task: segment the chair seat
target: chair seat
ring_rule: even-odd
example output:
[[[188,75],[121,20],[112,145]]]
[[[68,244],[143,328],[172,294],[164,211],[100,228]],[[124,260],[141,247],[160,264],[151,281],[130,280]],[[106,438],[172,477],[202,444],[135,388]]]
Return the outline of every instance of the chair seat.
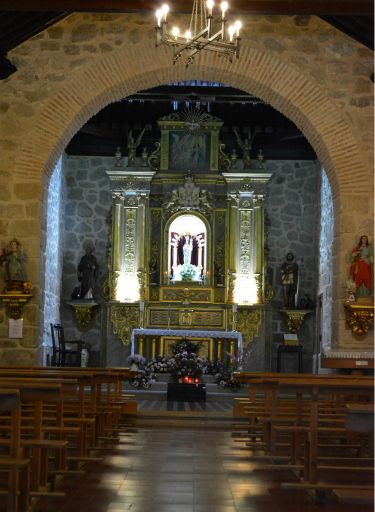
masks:
[[[82,340],[65,340],[64,330],[61,324],[51,324],[51,329],[53,349],[52,362],[52,366],[64,366],[68,364],[70,366],[81,366],[81,355],[83,344]]]

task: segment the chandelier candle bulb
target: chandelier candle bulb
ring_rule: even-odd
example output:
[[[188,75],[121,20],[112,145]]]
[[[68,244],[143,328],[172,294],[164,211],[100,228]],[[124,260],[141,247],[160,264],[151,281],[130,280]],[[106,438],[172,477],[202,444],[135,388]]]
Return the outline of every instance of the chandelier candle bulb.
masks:
[[[185,37],[188,42],[191,39],[192,35],[191,31],[189,30],[188,29],[185,33]]]
[[[168,21],[167,20],[167,15],[169,11],[169,6],[167,4],[163,4],[161,8],[161,11],[164,16],[164,22]]]
[[[172,33],[172,34],[175,38],[177,40],[178,35],[179,37],[179,29],[176,25],[174,28],[173,26]]]
[[[212,17],[214,4],[213,0],[207,0],[207,3],[206,3],[208,11],[208,15]]]
[[[225,19],[225,15],[228,8],[229,7],[228,2],[224,1],[221,3],[222,19],[223,20]]]
[[[157,26],[160,27],[161,25],[161,21],[163,14],[161,9],[158,9],[155,13],[157,20]]]
[[[231,43],[233,42],[233,38],[235,30],[235,27],[232,25],[228,27],[229,39]]]
[[[236,34],[237,38],[239,37],[239,33],[241,28],[242,28],[242,22],[238,20],[235,23],[234,27],[236,31]]]

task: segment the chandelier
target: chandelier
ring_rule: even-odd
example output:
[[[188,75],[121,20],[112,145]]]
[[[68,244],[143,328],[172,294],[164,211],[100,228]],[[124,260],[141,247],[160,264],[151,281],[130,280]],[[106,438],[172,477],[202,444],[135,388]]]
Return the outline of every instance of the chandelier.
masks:
[[[175,47],[173,62],[174,65],[182,55],[186,55],[186,67],[193,63],[195,57],[203,50],[213,51],[228,58],[231,62],[233,55],[239,58],[240,39],[239,34],[242,24],[239,20],[227,27],[227,18],[228,2],[222,1],[220,5],[221,14],[214,20],[214,9],[215,5],[213,0],[194,0],[193,7],[189,29],[182,33],[178,27],[175,25],[169,33],[168,28],[167,16],[169,12],[169,6],[166,4],[162,5],[156,12],[157,23],[156,32],[156,45],[164,44]]]

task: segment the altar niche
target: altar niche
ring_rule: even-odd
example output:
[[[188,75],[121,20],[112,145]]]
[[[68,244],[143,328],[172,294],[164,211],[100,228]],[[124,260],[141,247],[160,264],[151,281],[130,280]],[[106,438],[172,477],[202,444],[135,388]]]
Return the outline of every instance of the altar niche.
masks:
[[[205,283],[208,277],[207,270],[206,244],[207,242],[207,230],[204,222],[198,216],[191,214],[179,214],[170,224],[168,234],[169,247],[168,254],[168,275],[170,283],[183,282],[192,282]]]
[[[265,298],[267,289],[263,206],[266,186],[272,175],[258,168],[238,172],[218,139],[222,121],[204,112],[172,113],[159,120],[161,139],[155,143],[156,149],[147,160],[137,159],[125,168],[118,164],[106,171],[111,183],[113,201],[112,216],[112,232],[108,286],[108,297],[111,302],[109,316],[114,332],[125,344],[129,344],[133,329],[157,329],[164,331],[189,329],[206,333],[211,339],[217,331],[223,339],[232,332],[240,331],[246,344],[257,336],[264,317]]]

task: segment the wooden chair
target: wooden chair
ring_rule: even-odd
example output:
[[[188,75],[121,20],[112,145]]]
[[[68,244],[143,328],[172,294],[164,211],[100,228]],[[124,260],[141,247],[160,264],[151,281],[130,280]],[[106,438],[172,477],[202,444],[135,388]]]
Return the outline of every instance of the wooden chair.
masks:
[[[53,350],[52,359],[52,366],[60,366],[65,367],[67,362],[69,366],[81,366],[81,354],[83,346],[83,342],[80,340],[65,340],[64,330],[61,324],[51,324],[52,346]],[[67,347],[71,344],[74,348]]]

